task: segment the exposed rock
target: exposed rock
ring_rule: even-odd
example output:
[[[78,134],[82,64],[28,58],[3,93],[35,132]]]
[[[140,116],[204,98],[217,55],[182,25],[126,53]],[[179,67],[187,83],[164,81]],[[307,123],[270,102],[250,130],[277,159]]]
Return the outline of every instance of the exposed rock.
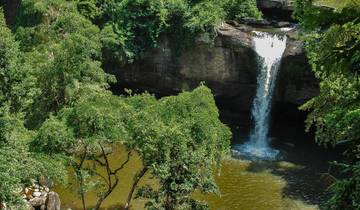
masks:
[[[261,10],[265,17],[278,20],[282,20],[287,21],[292,20],[292,14],[294,10],[294,0],[257,0],[257,3],[260,10]]]
[[[241,23],[252,26],[270,26],[271,24],[272,23],[265,19],[248,18],[247,18],[243,18],[241,21]]]
[[[49,192],[48,194],[48,198],[46,206],[47,206],[47,210],[60,210],[61,206],[61,203],[59,195],[55,192]]]
[[[41,192],[37,191],[36,190],[33,194],[33,197],[39,197],[43,194]]]
[[[42,184],[40,184],[35,180],[31,180],[31,185],[24,188],[21,192],[25,202],[26,202],[29,207],[29,210],[39,209],[42,210],[60,210],[60,206],[61,204],[60,199],[58,194],[54,192],[48,192],[50,191],[48,187]],[[45,184],[48,183],[47,181]]]
[[[217,33],[219,37],[216,41],[217,41],[218,45],[224,45],[225,47],[229,46],[228,47],[232,46],[236,48],[251,48],[252,46],[252,38],[251,31],[253,31],[253,28],[249,26],[242,24],[235,23],[235,27],[231,25],[224,23],[221,26],[217,27]]]
[[[39,207],[43,205],[45,205],[46,201],[47,198],[45,197],[36,197],[34,198],[33,198],[29,200],[29,204],[34,207]]]
[[[35,210],[35,209],[32,205],[28,204],[27,203],[26,208],[28,210]]]
[[[200,82],[205,81],[206,85],[210,87],[220,103],[220,105],[224,105],[226,109],[232,111],[249,113],[256,90],[257,72],[256,55],[252,47],[253,33],[254,28],[243,24],[239,24],[235,22],[229,22],[230,24],[225,23],[217,28],[218,35],[213,45],[199,43],[190,49],[180,55],[174,55],[170,47],[170,41],[165,37],[161,40],[159,47],[151,52],[145,59],[126,66],[120,69],[116,67],[106,66],[108,71],[118,76],[118,84],[120,88],[136,88],[142,90],[147,90],[162,95],[168,95],[195,88]],[[294,108],[318,93],[317,81],[312,73],[304,53],[302,42],[289,38],[282,62],[279,77],[279,81],[275,91],[274,100],[275,103],[293,104]]]
[[[276,21],[271,24],[275,27],[283,28],[281,27],[291,27],[291,23],[287,21]]]
[[[46,191],[42,191],[41,194],[41,196],[47,197],[48,193]]]
[[[257,0],[258,7],[261,9],[275,9],[290,10],[290,11],[294,10],[294,0]]]
[[[52,180],[47,177],[43,176],[41,178],[40,176],[39,182],[42,186],[50,188],[53,187],[54,184]]]

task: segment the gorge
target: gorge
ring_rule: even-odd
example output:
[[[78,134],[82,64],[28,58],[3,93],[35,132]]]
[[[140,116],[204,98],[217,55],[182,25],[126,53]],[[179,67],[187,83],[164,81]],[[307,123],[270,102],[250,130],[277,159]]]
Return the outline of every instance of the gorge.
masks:
[[[170,0],[0,0],[0,210],[27,209],[40,210],[155,210],[293,210],[354,209],[358,186],[359,163],[354,163],[360,156],[351,149],[358,148],[360,114],[358,69],[360,65],[359,22],[354,1],[350,0],[347,10],[319,6],[318,2],[327,2],[331,0]],[[340,26],[339,21],[351,21]],[[334,0],[332,5],[343,5]]]
[[[208,43],[200,36],[193,49],[182,52],[180,56],[175,56],[169,39],[163,37],[158,48],[150,52],[144,59],[128,65],[122,68],[112,66],[108,66],[108,71],[118,76],[118,89],[129,88],[136,90],[145,90],[162,95],[167,95],[176,93],[196,87],[199,83],[204,81],[213,91],[220,107],[227,111],[231,112],[231,116],[235,116],[239,113],[243,113],[242,117],[246,119],[250,111],[252,102],[256,92],[257,71],[256,62],[256,53],[252,47],[253,36],[251,32],[257,28],[250,26],[231,22],[231,24],[224,23],[217,28],[218,35],[213,43]],[[318,93],[318,83],[313,74],[304,54],[303,43],[292,38],[291,35],[296,34],[296,31],[288,31],[289,37],[283,57],[274,94],[274,111],[281,109],[283,115],[287,115],[293,119],[303,120],[296,108]]]

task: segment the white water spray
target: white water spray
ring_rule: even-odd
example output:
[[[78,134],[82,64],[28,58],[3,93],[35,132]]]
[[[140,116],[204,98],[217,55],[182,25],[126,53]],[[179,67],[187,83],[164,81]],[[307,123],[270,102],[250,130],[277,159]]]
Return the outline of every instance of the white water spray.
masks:
[[[251,112],[254,122],[254,127],[250,135],[250,140],[239,148],[240,152],[250,156],[266,159],[273,159],[278,155],[278,151],[270,148],[268,135],[269,129],[269,120],[271,109],[272,98],[278,71],[281,59],[286,47],[286,36],[281,36],[264,32],[253,32],[257,35],[253,39],[254,49],[258,55],[259,70],[258,71],[256,95],[253,104]]]

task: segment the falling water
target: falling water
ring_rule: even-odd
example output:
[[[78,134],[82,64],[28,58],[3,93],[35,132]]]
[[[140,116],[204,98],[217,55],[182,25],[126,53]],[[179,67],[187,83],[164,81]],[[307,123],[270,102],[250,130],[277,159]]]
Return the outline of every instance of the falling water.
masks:
[[[277,75],[281,59],[286,47],[286,36],[283,36],[272,34],[265,32],[253,32],[257,35],[253,39],[254,49],[258,55],[259,71],[257,79],[257,85],[256,96],[254,100],[251,112],[254,122],[254,127],[250,135],[249,141],[239,148],[240,152],[244,154],[259,158],[269,159],[273,159],[278,155],[278,151],[270,148],[268,135],[269,129],[269,120],[271,109],[271,103]]]

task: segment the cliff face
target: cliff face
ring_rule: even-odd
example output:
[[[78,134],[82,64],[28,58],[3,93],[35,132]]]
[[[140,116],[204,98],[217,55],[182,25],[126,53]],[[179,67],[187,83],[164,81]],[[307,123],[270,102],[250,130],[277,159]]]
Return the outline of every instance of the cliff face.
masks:
[[[280,20],[287,20],[291,19],[292,14],[294,10],[294,5],[295,0],[257,0],[257,4],[259,8],[265,16],[273,18]]]
[[[225,104],[229,110],[249,112],[256,90],[257,65],[256,55],[252,48],[252,38],[251,27],[239,24],[235,26],[224,24],[217,29],[218,35],[213,45],[205,44],[200,38],[194,47],[177,57],[173,56],[170,46],[169,40],[163,38],[159,48],[154,50],[143,60],[139,61],[120,69],[112,69],[113,73],[117,75],[120,87],[124,87],[147,90],[163,95],[171,94],[196,87],[203,81],[211,88],[221,104]],[[317,94],[317,82],[311,71],[304,54],[302,42],[289,39],[286,50],[283,57],[274,99],[274,103],[285,104],[300,105],[304,102]]]

